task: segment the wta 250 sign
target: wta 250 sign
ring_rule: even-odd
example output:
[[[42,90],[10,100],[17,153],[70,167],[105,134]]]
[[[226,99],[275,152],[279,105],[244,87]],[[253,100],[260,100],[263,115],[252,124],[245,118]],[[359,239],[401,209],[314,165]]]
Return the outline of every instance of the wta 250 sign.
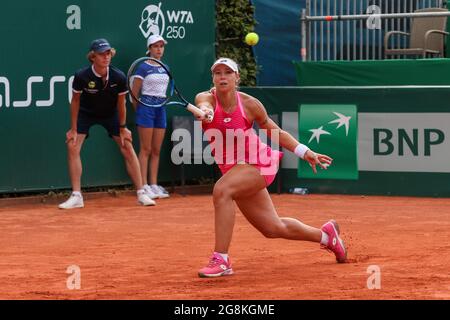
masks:
[[[183,39],[186,35],[188,26],[194,24],[194,19],[191,11],[187,10],[177,10],[165,8],[161,1],[157,4],[151,4],[144,8],[141,14],[141,21],[138,28],[141,30],[143,37],[147,39],[150,36],[155,34],[163,36],[169,39]]]
[[[73,76],[64,76],[66,72],[62,72],[58,75],[47,75],[43,76],[39,75],[26,76],[26,93],[22,93],[23,89],[17,89],[17,83],[12,82],[5,74],[0,73],[0,110],[11,107],[18,108],[25,108],[33,106],[42,107],[52,107],[55,102],[55,97],[60,90],[67,94],[68,101],[70,102],[72,95],[71,84],[72,86]],[[184,8],[175,8],[165,5],[163,1],[151,4],[142,8],[141,17],[137,16],[133,13],[136,28],[138,28],[145,39],[154,34],[161,35],[168,39],[184,39],[189,33],[189,29],[195,22],[193,12]],[[65,8],[61,13],[66,14],[66,21],[65,28],[71,32],[84,30],[83,26],[82,11],[83,7],[78,5],[71,5]],[[15,27],[17,21],[13,20],[11,30],[22,30]],[[55,33],[55,28],[41,33]],[[17,100],[17,92],[19,91],[20,98]],[[3,67],[1,72],[6,71]],[[55,37],[60,36],[59,32]],[[90,38],[93,35],[88,34]],[[20,38],[19,34],[16,38]]]

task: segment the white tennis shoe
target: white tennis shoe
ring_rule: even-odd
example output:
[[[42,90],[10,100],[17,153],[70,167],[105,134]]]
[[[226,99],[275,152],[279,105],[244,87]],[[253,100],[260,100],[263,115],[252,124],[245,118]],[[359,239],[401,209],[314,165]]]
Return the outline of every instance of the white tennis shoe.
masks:
[[[148,185],[144,185],[143,188],[144,191],[147,196],[151,199],[155,199],[159,198],[159,196],[153,192],[152,188]]]
[[[62,209],[67,209],[82,208],[84,207],[84,203],[83,198],[81,194],[74,194],[72,193],[68,200],[67,200],[59,205],[59,208]]]
[[[167,198],[169,197],[169,193],[166,190],[166,189],[159,185],[151,185],[150,187],[152,191],[157,197],[161,199],[163,198]]]
[[[146,206],[152,206],[156,205],[156,202],[149,197],[146,193],[145,191],[143,192],[138,192],[137,197],[138,197],[138,201],[141,205]]]

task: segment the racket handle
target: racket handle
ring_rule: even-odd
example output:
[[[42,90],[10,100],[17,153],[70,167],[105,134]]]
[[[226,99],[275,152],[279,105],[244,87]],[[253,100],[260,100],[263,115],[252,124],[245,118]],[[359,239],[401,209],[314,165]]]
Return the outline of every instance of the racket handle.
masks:
[[[198,118],[203,120],[204,118],[205,120],[206,114],[204,112],[195,106],[189,103],[188,105],[187,103],[186,109],[192,113]]]

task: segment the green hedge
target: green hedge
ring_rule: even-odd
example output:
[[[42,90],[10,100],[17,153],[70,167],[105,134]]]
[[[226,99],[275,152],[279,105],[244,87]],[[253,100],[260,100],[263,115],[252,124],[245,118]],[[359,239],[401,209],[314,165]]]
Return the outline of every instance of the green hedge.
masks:
[[[244,41],[245,36],[248,32],[252,32],[257,22],[254,17],[254,7],[249,0],[216,0],[216,19],[217,23],[216,30],[216,57],[228,57],[233,59],[240,65],[241,86],[256,86],[257,67],[252,47],[248,46]]]

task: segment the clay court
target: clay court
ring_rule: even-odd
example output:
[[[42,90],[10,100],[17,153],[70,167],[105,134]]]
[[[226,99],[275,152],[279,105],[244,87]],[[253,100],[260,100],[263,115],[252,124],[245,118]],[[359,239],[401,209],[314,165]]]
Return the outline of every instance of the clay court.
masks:
[[[448,241],[450,225],[450,199],[367,196],[318,195],[272,195],[280,216],[291,216],[318,227],[330,218],[334,218],[340,223],[342,235],[348,246],[348,264],[336,264],[333,255],[319,248],[318,244],[265,238],[256,231],[238,210],[231,253],[235,275],[213,279],[199,279],[196,271],[207,263],[213,244],[213,209],[211,195],[174,196],[157,202],[157,207],[141,207],[135,204],[135,197],[131,195],[106,196],[85,201],[86,208],[67,211],[58,210],[56,204],[15,204],[0,202],[0,267],[1,299],[231,299],[450,299],[450,245]],[[81,290],[69,290],[65,284],[69,276],[66,272],[69,265],[78,265],[81,271]],[[367,269],[372,264],[381,268],[381,289],[367,290]]]

